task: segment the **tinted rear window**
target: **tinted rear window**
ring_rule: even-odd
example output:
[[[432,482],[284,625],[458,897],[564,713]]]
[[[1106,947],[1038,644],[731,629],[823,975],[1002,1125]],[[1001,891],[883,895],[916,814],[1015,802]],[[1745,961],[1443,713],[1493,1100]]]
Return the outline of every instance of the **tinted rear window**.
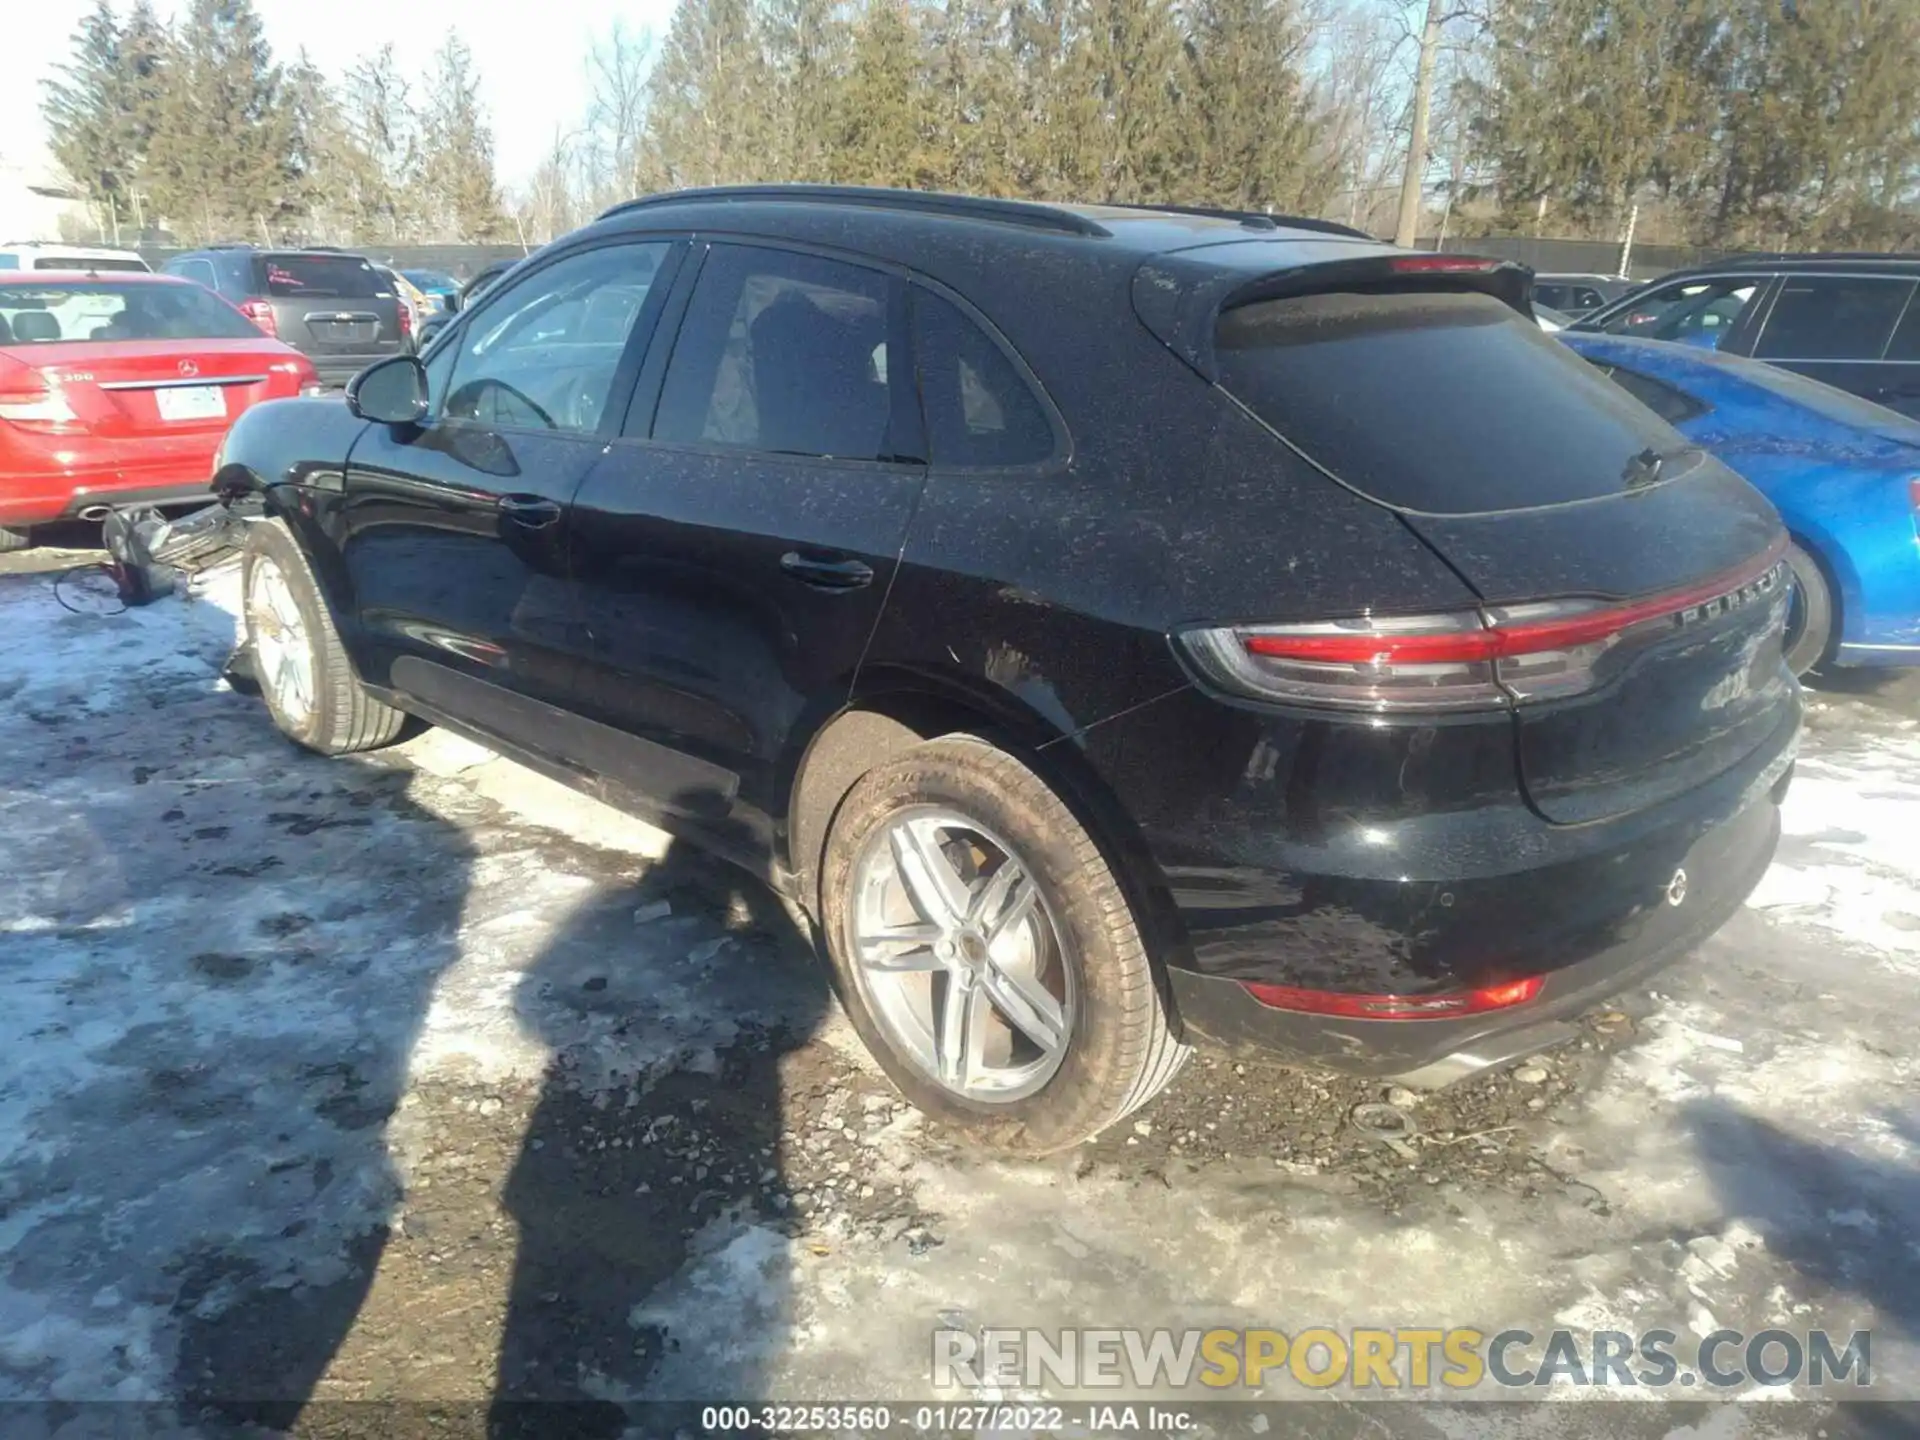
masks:
[[[1488,296],[1448,294],[1338,294],[1254,303],[1225,313],[1216,335],[1222,386],[1331,474],[1384,503],[1423,512],[1458,514],[1536,507],[1618,493],[1644,472],[1630,461],[1649,448],[1668,452],[1683,443],[1674,432],[1530,321]]]
[[[196,339],[260,339],[260,332],[241,314],[205,290],[189,283],[133,283],[104,281],[96,284],[0,284],[0,342],[17,346],[78,341],[111,342]]]
[[[381,280],[369,263],[356,257],[340,256],[279,255],[262,257],[256,261],[256,273],[265,293],[271,296],[294,298],[368,298],[384,292],[390,293],[390,284]]]
[[[36,258],[33,268],[38,271],[71,271],[100,273],[109,272],[147,272],[148,268],[142,260],[128,258],[87,258],[55,255]]]
[[[1788,360],[1879,360],[1915,289],[1914,281],[1871,277],[1790,277],[1783,285],[1753,352],[1757,358]]]

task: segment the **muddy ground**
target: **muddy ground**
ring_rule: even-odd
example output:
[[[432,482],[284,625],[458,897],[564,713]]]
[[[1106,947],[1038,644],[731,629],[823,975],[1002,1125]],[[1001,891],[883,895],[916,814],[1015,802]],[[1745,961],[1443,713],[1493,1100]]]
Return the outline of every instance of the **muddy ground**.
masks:
[[[0,793],[0,956],[6,1077],[0,1088],[0,1399],[141,1400],[179,1435],[263,1428],[327,1436],[366,1418],[340,1401],[444,1402],[444,1433],[482,1433],[492,1400],[566,1401],[568,1434],[649,1434],[655,1400],[926,1398],[930,1330],[1014,1325],[1399,1324],[1612,1327],[1876,1326],[1883,1394],[1920,1396],[1911,1341],[1920,1313],[1911,985],[1920,974],[1920,886],[1910,827],[1920,796],[1920,685],[1847,676],[1817,695],[1781,861],[1753,904],[1691,964],[1586,1019],[1576,1044],[1431,1096],[1203,1054],[1162,1100],[1094,1144],[1041,1163],[968,1154],[902,1104],[861,1052],[784,910],[749,880],[462,742],[429,732],[375,758],[329,763],[292,751],[219,675],[233,637],[231,580],[129,615],[73,614],[52,592],[59,557],[40,552],[0,576],[0,676],[0,745],[13,760]],[[1370,1406],[1366,1423],[1390,1434],[1538,1433],[1496,1406],[1467,1422]],[[1808,1413],[1738,1408],[1700,1435],[1791,1433]],[[1355,1128],[1356,1106],[1399,1107],[1414,1129],[1399,1149]],[[496,1413],[490,1433],[551,1433],[555,1411]],[[1864,1435],[1856,1419],[1822,1410],[1808,1426]]]

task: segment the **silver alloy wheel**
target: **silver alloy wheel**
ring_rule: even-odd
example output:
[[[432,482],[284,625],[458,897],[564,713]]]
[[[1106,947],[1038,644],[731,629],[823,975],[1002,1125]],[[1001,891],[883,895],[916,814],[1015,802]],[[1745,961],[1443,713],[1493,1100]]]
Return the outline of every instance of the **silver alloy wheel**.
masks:
[[[267,556],[259,554],[253,562],[245,610],[256,663],[256,678],[271,695],[282,717],[296,724],[302,723],[313,713],[313,657],[306,626],[280,565]]]
[[[896,1051],[949,1092],[976,1102],[1007,1103],[1028,1097],[1054,1077],[1069,1049],[1076,1020],[1077,992],[1054,919],[1025,864],[1009,844],[976,821],[948,808],[917,806],[901,810],[869,837],[853,865],[853,899],[847,910],[846,950],[865,1005]]]

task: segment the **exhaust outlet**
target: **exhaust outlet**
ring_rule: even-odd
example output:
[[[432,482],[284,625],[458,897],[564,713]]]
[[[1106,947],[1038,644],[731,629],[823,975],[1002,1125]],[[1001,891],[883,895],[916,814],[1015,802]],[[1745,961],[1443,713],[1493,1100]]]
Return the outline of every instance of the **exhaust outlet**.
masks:
[[[104,504],[97,504],[84,507],[77,512],[80,519],[87,521],[102,521],[112,513],[112,506]]]

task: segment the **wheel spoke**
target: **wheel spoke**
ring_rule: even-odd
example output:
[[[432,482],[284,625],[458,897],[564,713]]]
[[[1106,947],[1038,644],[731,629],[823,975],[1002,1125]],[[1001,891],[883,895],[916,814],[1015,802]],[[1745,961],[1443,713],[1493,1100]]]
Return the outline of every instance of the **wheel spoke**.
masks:
[[[989,948],[1022,923],[1035,911],[1038,900],[1038,890],[1021,866],[1009,858],[985,888],[992,890],[1004,873],[1013,872],[1003,887],[997,903],[983,914],[980,922]]]
[[[889,838],[902,881],[925,919],[936,924],[950,925],[965,915],[968,907],[968,889],[939,846],[937,828],[910,820],[891,827]]]
[[[984,977],[985,991],[997,1009],[1017,1028],[1049,1055],[1058,1050],[1066,1040],[1066,1019],[1059,1001],[1037,981],[990,963]]]
[[[936,1041],[936,1052],[941,1077],[949,1086],[964,1090],[972,1081],[975,1070],[975,1051],[979,1043],[982,1013],[986,1006],[984,994],[962,973],[949,975],[946,986],[941,1021]]]
[[[270,590],[270,602],[274,616],[282,631],[290,639],[298,640],[302,636],[303,626],[299,616],[298,609],[284,583],[275,583]]]
[[[943,933],[941,926],[928,922],[916,922],[862,934],[859,938],[862,963],[871,971],[878,973],[909,973],[934,971],[944,968],[933,952],[933,946]]]
[[[307,699],[301,668],[292,649],[289,647],[281,651],[274,675],[274,687],[284,706],[291,702],[304,709]]]

